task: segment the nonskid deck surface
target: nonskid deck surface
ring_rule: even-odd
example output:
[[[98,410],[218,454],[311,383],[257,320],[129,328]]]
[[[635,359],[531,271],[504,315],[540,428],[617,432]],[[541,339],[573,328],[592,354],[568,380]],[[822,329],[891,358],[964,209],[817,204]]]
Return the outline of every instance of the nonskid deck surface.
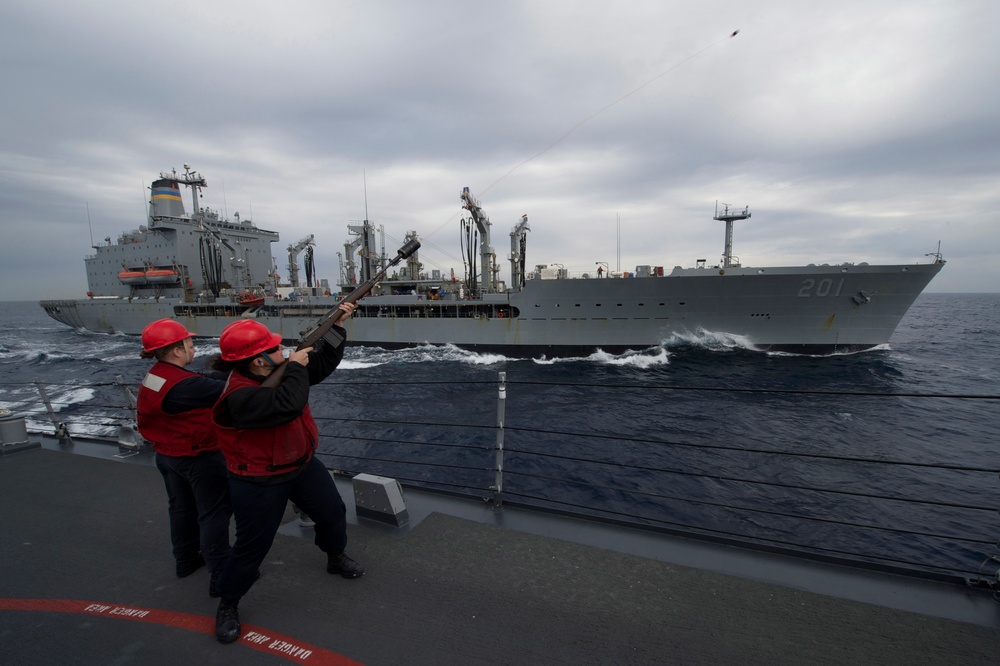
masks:
[[[216,601],[207,596],[208,575],[203,570],[183,580],[174,577],[162,483],[155,467],[41,449],[0,456],[0,501],[2,505],[0,608],[5,663],[279,664],[562,664],[655,663],[830,664],[999,663],[1000,635],[994,626],[966,623],[754,581],[432,512],[411,511],[411,528],[399,530],[355,520],[349,527],[349,553],[368,567],[368,575],[354,582],[326,574],[323,557],[290,513],[263,566],[261,579],[241,603],[244,635],[235,645],[219,645],[213,636]],[[573,523],[553,516],[552,534],[565,535]]]

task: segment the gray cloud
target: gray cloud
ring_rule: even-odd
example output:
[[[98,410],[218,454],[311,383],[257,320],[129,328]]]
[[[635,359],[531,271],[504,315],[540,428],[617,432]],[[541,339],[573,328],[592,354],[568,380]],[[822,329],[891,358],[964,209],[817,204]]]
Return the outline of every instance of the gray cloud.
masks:
[[[492,218],[498,255],[506,254],[507,233],[523,212],[531,218],[528,263],[560,262],[579,271],[621,255],[621,264],[690,265],[698,258],[717,259],[722,249],[722,224],[711,220],[716,200],[751,208],[754,217],[736,226],[736,251],[747,265],[924,261],[939,239],[949,265],[930,287],[936,291],[996,291],[999,281],[1000,90],[994,84],[1000,50],[990,32],[1000,10],[990,0],[950,3],[880,0],[820,6],[778,0],[750,3],[718,0],[689,7],[659,2],[285,2],[140,3],[108,0],[77,6],[38,0],[0,9],[0,70],[6,94],[0,101],[0,218],[8,241],[0,247],[0,300],[80,296],[86,289],[82,259],[92,242],[142,225],[148,186],[159,171],[190,164],[210,181],[203,202],[230,215],[236,211],[283,236],[275,252],[282,266],[284,245],[314,233],[320,274],[334,279],[348,222],[365,218],[365,183],[369,216],[395,240],[416,229],[425,239],[424,259],[431,266],[458,270],[458,192],[469,185]]]

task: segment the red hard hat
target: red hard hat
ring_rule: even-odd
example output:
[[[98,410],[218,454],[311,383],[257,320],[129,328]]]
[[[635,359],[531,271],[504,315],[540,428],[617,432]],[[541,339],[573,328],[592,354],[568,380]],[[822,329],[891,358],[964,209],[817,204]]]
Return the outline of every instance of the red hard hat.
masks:
[[[253,320],[243,319],[228,325],[223,331],[220,338],[221,357],[223,361],[236,361],[252,357],[260,353],[277,346],[281,343],[282,339],[280,335],[271,333],[266,326]]]
[[[144,352],[151,352],[193,336],[183,325],[173,319],[161,319],[151,323],[144,328],[141,335]]]

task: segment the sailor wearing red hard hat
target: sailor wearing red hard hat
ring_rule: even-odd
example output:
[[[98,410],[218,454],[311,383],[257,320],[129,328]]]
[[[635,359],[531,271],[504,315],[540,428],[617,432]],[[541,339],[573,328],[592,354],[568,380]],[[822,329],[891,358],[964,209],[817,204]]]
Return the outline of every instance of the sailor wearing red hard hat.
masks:
[[[157,361],[144,377],[137,397],[138,426],[140,433],[154,447],[156,464],[163,478],[168,497],[170,531],[177,577],[186,577],[205,565],[216,578],[229,555],[229,522],[232,514],[225,463],[211,418],[211,410],[226,385],[221,376],[211,377],[186,370],[195,357],[191,333],[178,321],[163,318],[146,326],[142,333],[142,358],[153,358]],[[209,594],[215,596],[210,581]]]
[[[354,304],[342,303],[336,324],[318,346],[291,351],[285,360],[280,337],[255,320],[240,320],[226,327],[220,337],[221,355],[214,368],[231,371],[226,387],[214,409],[213,417],[230,476],[230,489],[237,531],[236,541],[216,586],[221,599],[216,618],[216,639],[227,644],[240,636],[239,602],[257,578],[260,567],[273,542],[289,500],[315,521],[315,543],[327,556],[327,572],[354,579],[366,573],[363,567],[344,553],[347,543],[346,508],[329,471],[314,455],[319,433],[309,406],[309,387],[322,381],[334,371],[343,357],[346,332],[339,324],[354,312]],[[285,365],[279,382],[262,385],[275,369]]]

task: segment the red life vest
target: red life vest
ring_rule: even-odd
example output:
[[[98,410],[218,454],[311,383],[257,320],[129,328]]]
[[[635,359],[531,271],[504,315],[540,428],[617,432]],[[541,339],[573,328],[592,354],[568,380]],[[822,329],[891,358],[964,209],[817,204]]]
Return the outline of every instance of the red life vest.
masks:
[[[237,371],[233,371],[221,396],[213,409],[213,420],[229,471],[239,476],[271,476],[289,472],[309,461],[317,445],[318,429],[307,403],[301,414],[289,423],[271,427],[240,429],[232,426],[232,419],[227,402],[227,397],[236,390],[248,387],[259,388],[259,383]]]
[[[159,453],[170,456],[194,456],[204,452],[218,449],[219,445],[211,416],[211,407],[199,408],[176,414],[163,412],[162,403],[169,391],[181,381],[199,375],[167,362],[157,362],[149,371],[142,381],[137,399],[138,427],[143,438],[153,443],[154,449]]]

